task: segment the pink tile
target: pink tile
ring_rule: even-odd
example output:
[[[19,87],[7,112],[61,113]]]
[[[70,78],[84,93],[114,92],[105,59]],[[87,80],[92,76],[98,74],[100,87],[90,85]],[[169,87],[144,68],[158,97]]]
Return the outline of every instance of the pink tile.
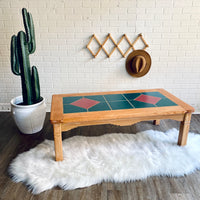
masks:
[[[147,95],[141,94],[143,95],[141,95],[135,99],[134,100],[147,103],[151,104],[155,104],[159,101],[160,101],[161,98]]]
[[[83,98],[81,99],[80,99],[76,101],[71,103],[71,105],[77,106],[83,108],[88,109],[101,102],[93,100],[87,98]]]

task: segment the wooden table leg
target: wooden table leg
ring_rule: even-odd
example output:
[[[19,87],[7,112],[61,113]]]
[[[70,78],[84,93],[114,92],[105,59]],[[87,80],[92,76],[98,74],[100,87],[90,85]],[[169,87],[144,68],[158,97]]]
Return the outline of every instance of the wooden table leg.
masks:
[[[153,123],[155,125],[160,125],[160,120],[158,119],[159,120],[154,120]]]
[[[191,117],[191,113],[186,113],[184,119],[185,120],[180,123],[179,135],[178,140],[178,145],[182,146],[186,145],[187,141],[187,138],[190,126]]]
[[[53,124],[54,136],[55,153],[55,157],[56,161],[61,161],[63,160],[63,156],[62,141],[62,137],[61,124]]]

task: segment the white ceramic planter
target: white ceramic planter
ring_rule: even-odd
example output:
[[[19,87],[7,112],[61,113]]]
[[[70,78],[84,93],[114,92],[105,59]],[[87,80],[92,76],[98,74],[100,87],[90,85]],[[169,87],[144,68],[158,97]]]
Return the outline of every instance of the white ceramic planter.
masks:
[[[46,108],[45,99],[43,98],[44,99],[40,102],[36,104],[30,105],[17,105],[23,102],[22,96],[19,96],[14,98],[11,101],[11,112],[13,116],[15,122],[20,131],[25,134],[32,134],[40,131],[43,127],[46,114]]]

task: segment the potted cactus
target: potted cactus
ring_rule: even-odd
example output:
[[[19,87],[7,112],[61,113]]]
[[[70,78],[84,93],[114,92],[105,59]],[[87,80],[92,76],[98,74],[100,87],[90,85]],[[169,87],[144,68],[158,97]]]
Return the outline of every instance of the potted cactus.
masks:
[[[25,32],[23,31],[18,32],[17,36],[13,35],[11,39],[11,68],[12,72],[16,75],[21,76],[22,96],[19,96],[11,100],[11,112],[16,123],[16,124],[21,132],[26,134],[30,134],[38,132],[43,128],[43,126],[46,114],[46,109],[45,100],[40,95],[40,88],[38,72],[36,66],[30,67],[29,55],[34,53],[36,47],[35,42],[34,24],[33,23],[32,16],[24,7],[22,10],[23,21],[25,29]]]

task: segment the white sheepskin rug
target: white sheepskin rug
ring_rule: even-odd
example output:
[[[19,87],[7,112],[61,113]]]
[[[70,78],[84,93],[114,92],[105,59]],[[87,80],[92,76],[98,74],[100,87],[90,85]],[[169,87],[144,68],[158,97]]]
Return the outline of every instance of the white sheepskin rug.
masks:
[[[200,134],[189,133],[187,145],[183,147],[177,146],[178,130],[172,129],[165,133],[151,130],[146,131],[135,134],[125,134],[117,133],[102,135],[104,136],[90,137],[76,136],[63,141],[63,145],[64,161],[60,162],[56,162],[54,156],[54,142],[47,140],[32,149],[17,156],[12,162],[9,167],[9,172],[15,182],[24,182],[35,195],[56,186],[58,186],[66,190],[80,188],[103,182],[104,181],[123,182],[145,179],[149,176],[182,176],[191,173],[200,168]]]

